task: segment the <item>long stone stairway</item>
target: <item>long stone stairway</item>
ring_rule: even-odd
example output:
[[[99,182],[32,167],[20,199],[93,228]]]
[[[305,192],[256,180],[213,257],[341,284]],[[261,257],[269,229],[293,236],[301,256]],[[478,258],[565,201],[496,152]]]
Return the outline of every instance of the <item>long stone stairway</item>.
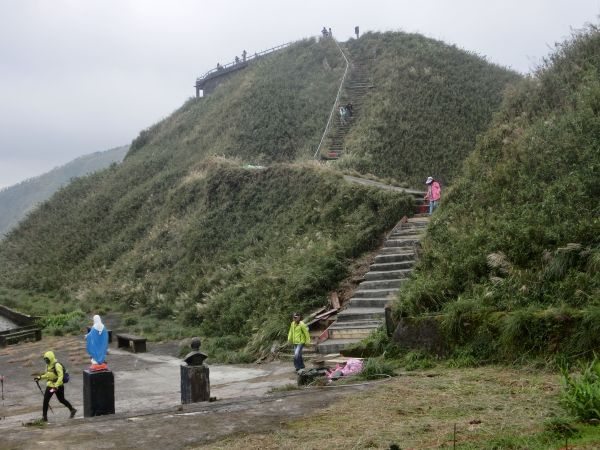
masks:
[[[409,276],[416,261],[416,246],[423,235],[429,220],[428,216],[420,214],[404,223],[399,223],[388,236],[378,255],[374,259],[373,263],[351,299],[347,302],[344,309],[338,313],[336,322],[327,329],[323,336],[324,340],[317,344],[317,351],[322,354],[336,353],[351,344],[362,340],[382,325],[384,321],[384,307],[392,301],[396,293]]]
[[[336,111],[335,118],[328,135],[326,141],[325,149],[322,153],[322,159],[331,160],[336,160],[343,154],[345,137],[351,128],[353,124],[360,116],[363,111],[366,97],[371,89],[374,87],[370,79],[367,65],[353,61],[350,64],[350,69],[343,88],[342,94],[340,98],[339,105],[346,105],[351,102],[353,106],[353,115],[344,125],[341,121],[340,114]]]

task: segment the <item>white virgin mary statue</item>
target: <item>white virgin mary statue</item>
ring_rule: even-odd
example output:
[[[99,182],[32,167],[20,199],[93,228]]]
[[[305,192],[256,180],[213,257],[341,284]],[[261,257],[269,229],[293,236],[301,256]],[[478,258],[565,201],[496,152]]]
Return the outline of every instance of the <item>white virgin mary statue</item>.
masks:
[[[91,358],[92,366],[103,365],[105,364],[106,357],[108,349],[108,332],[101,320],[100,315],[93,315],[93,325],[86,337],[86,349]]]

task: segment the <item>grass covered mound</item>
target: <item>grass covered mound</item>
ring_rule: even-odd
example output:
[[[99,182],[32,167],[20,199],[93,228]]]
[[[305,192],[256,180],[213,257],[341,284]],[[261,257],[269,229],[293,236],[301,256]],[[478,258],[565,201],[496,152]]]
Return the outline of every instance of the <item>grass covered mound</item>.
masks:
[[[508,93],[490,129],[480,140],[476,149],[466,162],[464,172],[444,195],[442,205],[430,224],[422,258],[416,275],[402,292],[395,306],[396,316],[419,316],[441,313],[440,324],[449,339],[480,359],[513,358],[517,355],[561,352],[570,355],[582,355],[600,346],[600,74],[600,31],[591,27],[558,47],[535,75],[519,84]]]
[[[350,40],[346,45],[353,60],[368,65],[374,87],[370,91],[360,117],[346,140],[347,150],[338,164],[342,167],[386,177],[391,177],[421,186],[427,176],[432,175],[446,183],[457,175],[466,156],[473,151],[477,136],[489,126],[493,113],[500,105],[505,86],[521,79],[517,73],[487,62],[480,56],[418,34],[389,33],[367,33],[357,40]]]
[[[82,310],[113,310],[170,320],[165,326],[178,331],[167,336],[185,335],[184,327],[193,327],[205,336],[231,338],[222,342],[225,348],[245,347],[253,352],[270,347],[273,341],[285,337],[290,314],[294,310],[304,311],[326,302],[327,295],[348,273],[349,261],[377,245],[382,233],[413,208],[413,200],[405,195],[346,183],[334,172],[310,166],[277,165],[263,169],[248,168],[238,163],[217,159],[209,160],[169,187],[160,196],[150,191],[131,214],[139,220],[117,221],[132,204],[119,205],[125,200],[105,198],[104,203],[89,210],[72,209],[76,216],[65,219],[65,208],[69,205],[96,203],[101,195],[81,180],[63,191],[29,218],[0,248],[2,285],[12,288],[59,292],[77,299]],[[111,171],[93,177],[102,186],[102,178],[113,178]],[[139,223],[140,218],[147,219],[152,214],[152,223]],[[42,243],[35,237],[45,235]]]

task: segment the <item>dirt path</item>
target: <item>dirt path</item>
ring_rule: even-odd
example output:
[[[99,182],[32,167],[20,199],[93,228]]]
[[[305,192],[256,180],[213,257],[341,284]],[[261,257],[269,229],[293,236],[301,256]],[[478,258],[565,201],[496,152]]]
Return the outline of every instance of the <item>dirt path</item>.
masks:
[[[421,197],[425,195],[425,191],[399,187],[385,184],[380,182],[357,177],[347,175],[343,175],[345,180],[351,183],[359,184],[376,187],[383,189],[391,190],[399,192],[404,192],[408,194],[417,196]]]

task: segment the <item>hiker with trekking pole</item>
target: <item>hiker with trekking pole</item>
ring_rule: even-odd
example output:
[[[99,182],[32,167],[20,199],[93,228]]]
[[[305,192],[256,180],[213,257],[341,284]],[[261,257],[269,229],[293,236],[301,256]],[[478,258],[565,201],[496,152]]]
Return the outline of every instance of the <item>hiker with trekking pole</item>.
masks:
[[[48,407],[54,415],[54,412],[49,404],[51,397],[55,394],[60,403],[61,403],[70,410],[70,418],[74,417],[77,411],[64,397],[64,383],[69,382],[69,375],[63,365],[57,361],[53,351],[47,351],[44,355],[44,360],[46,364],[46,372],[33,378],[43,396],[43,414],[42,421],[47,422],[47,415]],[[46,380],[46,388],[43,392],[39,382],[41,380]]]

